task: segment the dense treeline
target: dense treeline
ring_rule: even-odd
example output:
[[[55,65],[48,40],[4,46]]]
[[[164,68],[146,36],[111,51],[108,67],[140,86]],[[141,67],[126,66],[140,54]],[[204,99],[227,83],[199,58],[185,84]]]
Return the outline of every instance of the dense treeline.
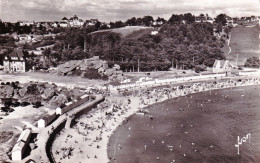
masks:
[[[71,60],[78,60],[95,56],[100,56],[100,58],[108,61],[111,65],[116,63],[120,65],[122,70],[127,71],[137,71],[139,65],[140,71],[167,70],[171,67],[174,67],[182,69],[193,69],[197,67],[212,66],[215,60],[224,58],[223,52],[221,50],[225,42],[223,39],[217,39],[213,34],[213,25],[210,23],[193,23],[189,24],[164,24],[160,29],[158,35],[145,34],[135,38],[122,37],[119,33],[105,31],[89,34],[84,29],[76,30],[70,30],[65,34],[57,37],[57,42],[53,48],[53,51],[47,50],[44,51],[44,55],[49,59],[48,62],[51,65],[56,65]]]
[[[179,68],[188,69],[194,68],[198,65],[212,66],[215,59],[224,59],[223,52],[219,49],[224,46],[224,40],[217,39],[213,34],[213,25],[209,23],[193,23],[191,24],[174,25],[168,24],[163,25],[157,35],[146,34],[137,39],[121,38],[117,33],[99,33],[91,35],[89,40],[88,38],[88,50],[89,55],[97,55],[111,62],[119,64],[123,70],[128,71],[131,69],[137,70],[139,60],[139,66],[141,71],[162,70],[167,70],[172,66]]]

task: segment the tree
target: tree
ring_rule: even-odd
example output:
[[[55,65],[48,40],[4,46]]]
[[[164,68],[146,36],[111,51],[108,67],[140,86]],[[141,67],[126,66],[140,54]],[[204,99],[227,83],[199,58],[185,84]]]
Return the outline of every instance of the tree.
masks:
[[[185,13],[184,15],[184,19],[186,22],[186,23],[190,24],[194,22],[195,22],[195,16],[190,13]]]
[[[219,14],[215,19],[216,23],[221,24],[223,26],[225,26],[227,23],[227,19],[226,21],[227,15],[225,14]]]
[[[156,20],[158,22],[166,23],[165,22],[167,21],[163,18],[158,17]]]
[[[100,29],[101,25],[101,22],[97,21],[95,25],[96,29],[96,30]]]
[[[174,13],[168,21],[172,24],[180,24],[182,21],[183,20],[182,15],[176,15]]]
[[[250,57],[252,58],[248,58],[246,61],[244,66],[246,67],[255,68],[259,68],[260,66],[260,61],[258,57]]]
[[[114,28],[118,28],[123,27],[126,25],[121,21],[116,21],[114,27]]]
[[[108,24],[103,24],[103,26],[102,24],[100,28],[101,30],[105,29],[109,29],[110,28],[106,25]]]
[[[142,19],[143,24],[146,26],[151,26],[154,21],[153,17],[151,16],[144,16]]]
[[[133,18],[129,19],[124,23],[127,25],[132,26],[136,26],[137,24],[137,19],[135,17],[131,17]]]

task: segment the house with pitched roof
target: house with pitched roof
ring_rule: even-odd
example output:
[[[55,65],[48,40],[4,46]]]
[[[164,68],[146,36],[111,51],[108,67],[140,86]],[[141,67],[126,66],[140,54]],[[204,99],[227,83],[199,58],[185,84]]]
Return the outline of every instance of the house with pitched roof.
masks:
[[[7,72],[25,72],[26,69],[25,68],[26,61],[23,51],[19,49],[15,49],[15,50],[6,56],[5,57],[3,63],[4,67],[4,71]]]
[[[195,22],[199,23],[202,22],[208,22],[212,24],[213,24],[214,21],[213,18],[209,17],[207,13],[205,17],[204,14],[202,14],[196,17],[195,18]]]
[[[214,72],[212,73],[229,73],[231,70],[231,66],[228,60],[215,60],[212,71]]]
[[[72,18],[68,19],[68,22],[71,27],[79,27],[83,26],[84,22],[83,20],[78,18],[77,15],[74,15],[74,17],[70,17]]]

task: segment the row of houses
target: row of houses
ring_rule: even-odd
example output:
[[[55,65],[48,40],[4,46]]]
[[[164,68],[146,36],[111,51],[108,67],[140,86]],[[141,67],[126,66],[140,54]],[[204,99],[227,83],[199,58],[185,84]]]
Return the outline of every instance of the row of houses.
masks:
[[[46,29],[52,28],[56,28],[61,27],[65,28],[72,27],[94,26],[98,21],[99,23],[98,19],[93,19],[85,20],[81,19],[76,15],[72,16],[74,17],[69,18],[65,17],[60,20],[61,21],[45,22],[23,21],[19,21],[17,22],[21,25],[19,26],[34,26],[38,28],[43,27],[48,28]],[[260,18],[259,16],[243,17],[240,18],[236,17],[233,18],[228,16],[226,18],[228,27],[229,26],[236,26],[237,24],[255,22],[253,21],[258,21]],[[213,24],[214,22],[214,18],[210,17],[208,14],[204,15],[205,14],[200,14],[199,16],[195,16],[195,22],[208,22]],[[152,22],[150,22],[154,25],[161,25],[165,23],[161,20],[156,20]],[[101,22],[101,25],[105,25],[109,27],[107,28],[110,28],[110,24],[109,23]],[[185,23],[185,21],[182,22]]]
[[[90,19],[85,21],[84,22],[82,18],[81,20],[77,15],[72,16],[74,17],[69,18],[65,17],[63,18],[59,21],[47,22],[43,22],[25,21],[18,21],[19,25],[22,26],[36,26],[38,28],[43,27],[48,28],[50,28],[55,27],[53,28],[61,27],[65,28],[70,27],[81,27],[85,25],[86,26],[94,26],[98,21],[98,19]],[[100,24],[104,24],[106,23],[102,23]]]

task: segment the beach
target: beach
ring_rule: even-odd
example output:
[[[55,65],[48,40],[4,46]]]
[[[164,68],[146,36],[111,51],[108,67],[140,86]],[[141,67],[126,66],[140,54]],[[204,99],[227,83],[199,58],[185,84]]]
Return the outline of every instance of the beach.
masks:
[[[259,86],[249,86],[245,87],[229,88],[225,89],[203,92],[172,99],[165,102],[153,105],[145,108],[150,113],[144,116],[137,114],[133,115],[126,124],[118,127],[109,140],[108,149],[108,157],[111,158],[111,162],[123,163],[146,162],[155,162],[202,163],[217,163],[222,162],[229,163],[240,162],[250,162],[255,163],[260,162],[260,133],[259,129],[260,117]],[[238,143],[238,136],[241,138],[246,137],[247,133],[251,135],[250,140],[241,143],[238,156],[238,148],[234,145]],[[154,119],[149,119],[150,115]]]
[[[145,114],[146,110],[142,109],[143,108],[159,102],[185,95],[212,90],[219,89],[229,88],[238,86],[255,85],[259,83],[259,80],[254,78],[250,79],[234,80],[230,80],[219,82],[197,83],[187,86],[178,86],[173,87],[148,90],[140,90],[138,94],[123,97],[119,95],[114,94],[107,97],[104,103],[102,103],[96,108],[92,110],[89,114],[85,115],[76,120],[78,122],[70,129],[63,130],[54,142],[52,149],[55,160],[59,162],[79,162],[83,161],[92,162],[106,162],[113,161],[114,158],[107,155],[107,151],[113,152],[122,145],[117,146],[112,149],[107,147],[110,137],[115,131],[117,127],[127,122],[127,118],[137,112],[141,112],[137,114]],[[154,119],[150,115],[148,119]],[[132,136],[130,135],[126,135],[125,138]]]

